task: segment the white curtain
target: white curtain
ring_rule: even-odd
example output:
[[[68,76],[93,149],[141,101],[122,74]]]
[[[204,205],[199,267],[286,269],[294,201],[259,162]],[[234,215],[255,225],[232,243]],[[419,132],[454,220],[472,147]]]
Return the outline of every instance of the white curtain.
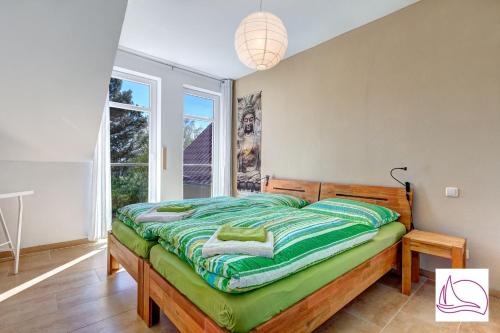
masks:
[[[89,240],[93,241],[105,238],[111,226],[111,197],[110,164],[109,110],[108,103],[106,103],[103,113],[97,143],[94,152],[92,175],[92,217],[88,235]]]
[[[231,155],[232,133],[232,104],[233,81],[228,79],[221,82],[221,94],[219,120],[220,127],[219,136],[219,166],[218,170],[214,170],[214,196],[231,195]]]

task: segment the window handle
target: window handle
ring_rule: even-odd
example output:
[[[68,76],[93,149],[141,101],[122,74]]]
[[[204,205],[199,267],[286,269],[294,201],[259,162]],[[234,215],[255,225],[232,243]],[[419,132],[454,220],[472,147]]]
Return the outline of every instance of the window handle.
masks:
[[[162,168],[165,172],[167,169],[167,149],[166,147],[162,147]]]

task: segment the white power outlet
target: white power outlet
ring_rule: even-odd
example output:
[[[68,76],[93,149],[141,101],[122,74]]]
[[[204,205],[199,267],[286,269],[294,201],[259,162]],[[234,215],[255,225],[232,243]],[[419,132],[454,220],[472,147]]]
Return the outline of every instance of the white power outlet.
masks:
[[[446,197],[459,197],[459,189],[456,187],[446,187],[445,189],[445,193]]]

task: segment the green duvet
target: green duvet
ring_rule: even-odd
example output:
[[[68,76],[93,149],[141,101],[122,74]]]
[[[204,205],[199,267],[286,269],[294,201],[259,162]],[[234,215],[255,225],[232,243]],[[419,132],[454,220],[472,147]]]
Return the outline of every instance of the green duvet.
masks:
[[[171,222],[156,222],[136,223],[136,219],[139,215],[158,208],[168,206],[192,205],[194,212],[189,218],[182,220],[185,224],[200,218],[213,216],[222,213],[237,213],[249,208],[286,207],[290,207],[301,208],[309,203],[302,199],[287,195],[266,193],[254,194],[239,198],[229,197],[200,198],[196,199],[189,199],[174,201],[165,201],[157,203],[140,203],[128,205],[117,210],[117,218],[135,231],[138,235],[147,240],[157,240],[161,227]]]
[[[370,226],[342,219],[293,208],[280,206],[281,207],[251,208],[237,212],[220,213],[214,216],[205,216],[192,220],[188,223],[181,221],[164,224],[159,230],[159,242],[164,248],[178,256],[193,267],[197,273],[213,287],[222,291],[232,293],[240,293],[255,289],[292,274],[305,268],[372,239],[379,230]],[[207,258],[202,257],[202,247],[220,226],[225,224],[229,224],[236,227],[255,227],[262,226],[274,234],[274,259],[244,255],[219,255]]]
[[[246,332],[266,321],[325,285],[398,241],[406,231],[404,226],[396,221],[381,227],[376,236],[371,240],[361,245],[325,260],[308,268],[266,286],[241,294],[233,294],[222,292],[211,287],[187,264],[174,254],[170,253],[158,244],[151,250],[150,261],[155,270],[219,325],[233,332]]]
[[[157,203],[140,203],[128,205],[118,209],[116,217],[126,225],[134,230],[138,235],[147,240],[157,240],[156,228],[163,223],[154,222],[140,223],[136,223],[135,220],[139,215],[157,207],[163,207],[169,205],[178,205],[187,204],[192,205],[195,210],[205,206],[221,204],[228,204],[235,199],[231,197],[216,197],[214,198],[208,198],[192,199],[173,201],[164,201]]]

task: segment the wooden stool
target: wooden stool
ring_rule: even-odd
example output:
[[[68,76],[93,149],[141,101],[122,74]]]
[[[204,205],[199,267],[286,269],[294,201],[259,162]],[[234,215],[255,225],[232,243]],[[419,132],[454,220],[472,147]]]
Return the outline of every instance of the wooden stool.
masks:
[[[465,268],[465,258],[466,240],[462,238],[417,230],[413,230],[403,237],[402,264],[403,268],[402,275],[402,293],[408,296],[411,292],[411,282],[419,282],[419,275],[420,263],[419,254],[423,253],[452,259],[452,268]]]

